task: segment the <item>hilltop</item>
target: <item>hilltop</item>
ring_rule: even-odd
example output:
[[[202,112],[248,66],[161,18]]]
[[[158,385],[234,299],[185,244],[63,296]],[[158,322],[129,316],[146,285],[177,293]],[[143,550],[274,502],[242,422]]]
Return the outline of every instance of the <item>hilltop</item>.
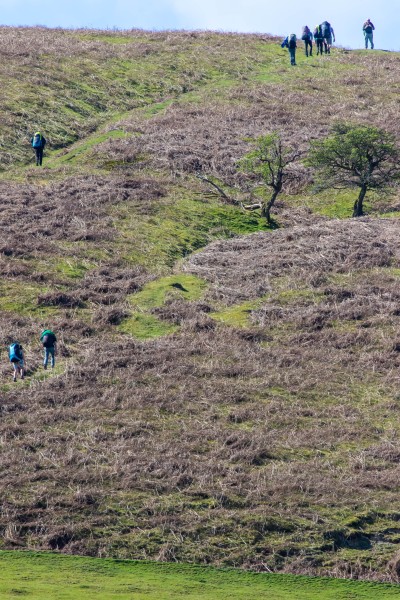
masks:
[[[349,192],[312,193],[312,177],[307,169],[277,205],[277,229],[270,229],[258,215],[221,202],[195,177],[198,166],[236,192],[244,182],[235,165],[251,145],[249,139],[277,128],[305,149],[311,139],[324,136],[335,119],[378,125],[398,135],[399,54],[335,49],[330,57],[299,58],[295,72],[276,37],[198,32],[91,31],[0,28],[1,121],[0,224],[1,413],[1,548],[50,549],[85,555],[207,563],[286,572],[398,580],[399,513],[397,509],[399,438],[399,260],[397,195],[373,197],[365,219],[349,220],[353,199]],[[38,333],[46,325],[60,334],[60,356],[54,373],[41,371]],[[13,385],[4,348],[17,337],[27,351],[29,377]],[[35,167],[28,137],[41,128],[50,142],[42,169]]]

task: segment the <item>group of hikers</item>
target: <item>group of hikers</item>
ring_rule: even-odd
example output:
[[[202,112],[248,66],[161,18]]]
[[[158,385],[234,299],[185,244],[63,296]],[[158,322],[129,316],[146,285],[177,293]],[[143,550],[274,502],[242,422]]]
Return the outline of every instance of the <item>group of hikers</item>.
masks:
[[[331,47],[335,40],[335,36],[333,28],[327,20],[316,26],[313,33],[306,24],[303,28],[301,38],[304,42],[305,56],[312,56],[313,42],[314,39],[317,49],[317,55],[330,54]],[[296,60],[297,38],[296,34],[292,33],[287,36],[283,41],[281,45],[282,48],[288,47],[291,65],[296,65]],[[365,41],[365,48],[368,49],[368,43],[371,49],[374,49],[373,36],[374,26],[369,18],[363,25],[363,30]]]
[[[24,379],[26,372],[26,368],[24,351],[22,346],[18,341],[14,341],[9,347],[9,359],[13,367],[13,381],[16,382],[19,375],[21,379]],[[40,341],[44,351],[44,356],[43,367],[46,371],[49,361],[53,369],[55,365],[55,358],[57,350],[57,338],[53,331],[46,329],[41,332]]]

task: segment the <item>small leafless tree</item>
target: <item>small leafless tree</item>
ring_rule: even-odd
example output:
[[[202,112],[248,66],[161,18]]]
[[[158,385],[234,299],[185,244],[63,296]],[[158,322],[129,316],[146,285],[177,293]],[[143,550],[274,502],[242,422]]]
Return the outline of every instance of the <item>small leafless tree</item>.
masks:
[[[261,216],[266,218],[269,225],[274,224],[271,215],[271,211],[278,196],[284,188],[285,183],[292,181],[298,177],[298,173],[291,167],[301,155],[301,151],[284,143],[277,131],[253,140],[254,148],[241,159],[238,165],[239,169],[256,181],[256,187],[260,188],[260,182],[272,191],[268,198],[259,198],[249,205],[231,196],[218,184],[198,171],[198,177],[203,181],[212,186],[214,194],[218,195],[224,202],[240,205],[244,210],[261,210]]]

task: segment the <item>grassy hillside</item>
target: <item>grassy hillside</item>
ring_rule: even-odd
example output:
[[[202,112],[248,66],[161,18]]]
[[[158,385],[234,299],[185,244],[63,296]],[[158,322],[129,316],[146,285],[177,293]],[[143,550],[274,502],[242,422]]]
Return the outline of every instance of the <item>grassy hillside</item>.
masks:
[[[269,230],[261,218],[218,200],[196,176],[198,169],[223,183],[236,196],[246,183],[236,161],[249,149],[249,139],[276,128],[305,148],[311,138],[324,135],[336,118],[380,125],[399,135],[397,88],[399,84],[400,56],[394,53],[335,50],[330,57],[299,58],[294,70],[277,39],[260,36],[187,32],[115,32],[1,28],[0,32],[1,138],[3,161],[0,176],[0,338],[3,350],[0,377],[1,508],[0,515],[0,548],[45,549],[96,556],[193,562],[267,570],[398,581],[399,574],[398,437],[399,300],[398,195],[371,198],[370,217],[359,221],[336,218],[350,216],[353,200],[350,193],[313,194],[307,170],[277,206],[277,229]],[[43,326],[55,328],[61,344],[56,371],[42,371],[38,334]],[[18,337],[27,353],[28,378],[13,385],[5,347]],[[42,169],[34,167],[28,138],[39,127],[50,141]]]
[[[102,600],[116,599],[121,600],[150,600],[159,599],[164,600],[184,598],[191,600],[221,600],[228,597],[234,600],[346,600],[350,597],[355,600],[391,600],[400,597],[398,586],[383,584],[269,574],[245,573],[227,569],[223,570],[189,565],[159,564],[116,560],[58,556],[54,554],[0,552],[0,592],[2,598],[11,599],[20,596],[34,600],[45,598],[56,598],[60,600],[81,600],[96,597]]]

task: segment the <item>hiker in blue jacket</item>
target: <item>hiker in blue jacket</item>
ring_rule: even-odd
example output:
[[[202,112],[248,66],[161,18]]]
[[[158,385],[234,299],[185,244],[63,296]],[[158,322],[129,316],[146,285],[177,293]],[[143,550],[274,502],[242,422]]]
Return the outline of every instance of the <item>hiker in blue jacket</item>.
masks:
[[[313,35],[311,31],[308,27],[307,25],[303,27],[302,34],[302,38],[300,38],[304,41],[305,49],[305,53],[306,57],[311,56],[312,56],[312,43]]]
[[[36,159],[36,166],[42,165],[43,157],[43,152],[47,141],[40,131],[37,131],[31,139],[31,145],[35,151]]]
[[[291,65],[294,66],[296,65],[296,58],[295,60],[296,53],[297,43],[296,45],[297,40],[296,35],[292,33],[285,38],[281,45],[282,48],[288,47],[290,57]]]
[[[9,347],[9,359],[13,367],[13,381],[16,382],[18,373],[22,379],[24,379],[25,374],[24,355],[22,346],[19,342],[15,341]]]

